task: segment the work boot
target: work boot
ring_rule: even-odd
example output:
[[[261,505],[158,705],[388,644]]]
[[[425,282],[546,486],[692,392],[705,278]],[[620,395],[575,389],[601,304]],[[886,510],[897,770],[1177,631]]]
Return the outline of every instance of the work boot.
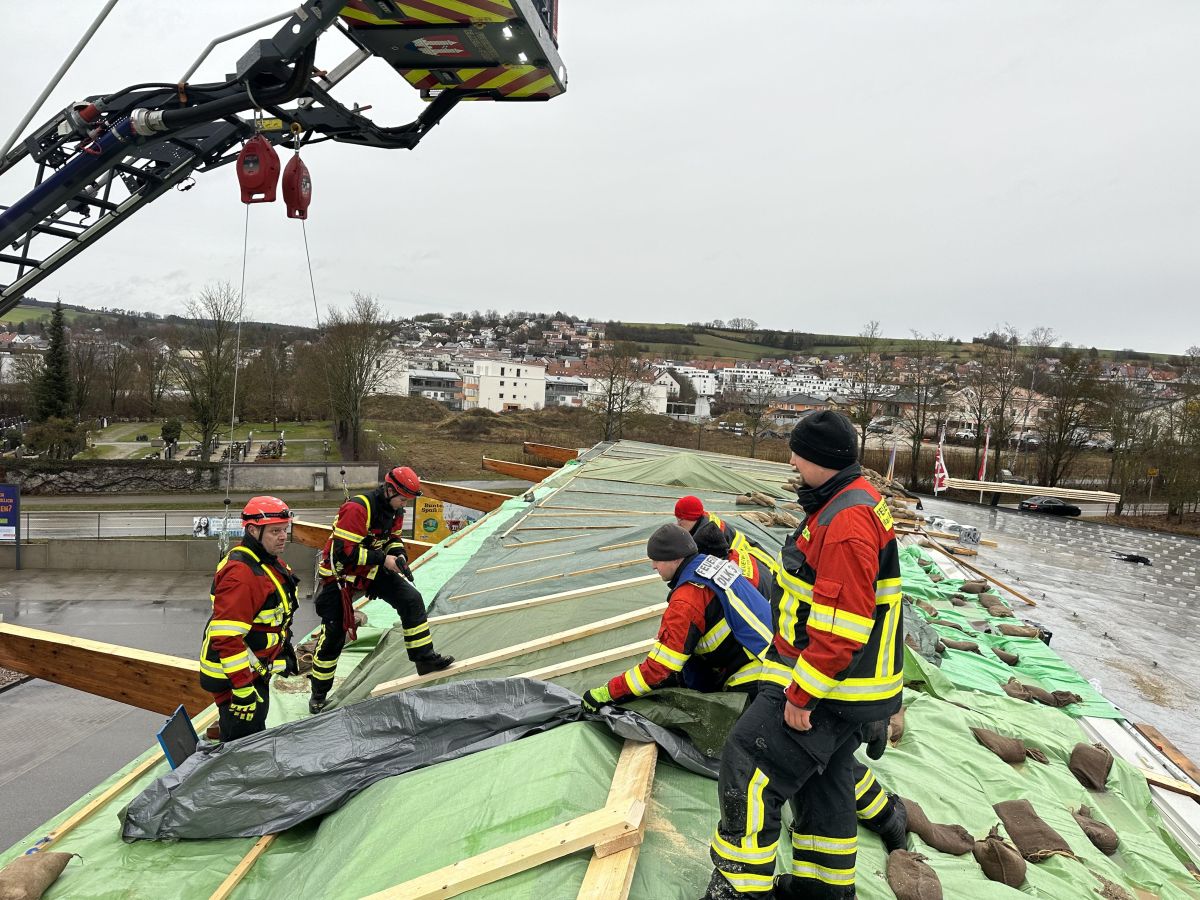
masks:
[[[897,794],[887,793],[888,801],[884,811],[870,823],[864,823],[869,829],[875,831],[881,838],[889,854],[895,850],[902,850],[907,849],[907,811]]]
[[[327,695],[315,694],[310,695],[308,706],[310,714],[317,714],[323,711],[326,707],[328,703],[328,699]]]
[[[428,654],[418,657],[413,660],[415,664],[418,675],[424,675],[443,670],[449,667],[455,661],[454,657],[441,655],[434,651],[430,651]]]
[[[773,888],[773,893],[766,895],[777,900],[854,900],[857,896],[855,886],[838,886],[818,883],[810,879],[802,879],[790,874],[775,876]]]

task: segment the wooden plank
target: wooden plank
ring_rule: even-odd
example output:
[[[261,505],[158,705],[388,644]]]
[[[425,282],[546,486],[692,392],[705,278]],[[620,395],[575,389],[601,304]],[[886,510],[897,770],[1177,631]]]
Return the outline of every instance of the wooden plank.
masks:
[[[569,674],[625,658],[647,654],[656,642],[655,638],[631,643],[548,666],[522,673],[513,677],[518,677],[539,680],[549,680],[565,674]]]
[[[628,895],[644,835],[646,823],[644,817],[638,828],[624,836],[594,845],[593,855],[577,895],[582,899],[626,900]],[[642,743],[626,740],[615,770],[606,805],[612,806],[628,799],[633,799],[648,805],[653,783],[657,759],[657,745],[653,743]]]
[[[577,540],[586,537],[591,537],[591,535],[577,534],[530,541],[523,541],[519,540],[516,544],[505,545],[503,549],[512,549],[571,540]]]
[[[918,528],[903,529],[898,527],[895,529],[897,534],[917,534],[947,540],[957,540],[959,536],[953,533],[937,531],[924,531]],[[999,546],[998,542],[988,539],[980,539],[979,544],[986,547],[995,548]]]
[[[639,557],[634,559],[605,564],[575,571],[557,573],[517,582],[456,595],[446,598],[447,602],[460,600],[486,593],[513,588],[555,579],[578,576],[647,562],[646,557]]]
[[[316,549],[323,549],[332,532],[332,525],[325,525],[299,520],[293,520],[290,539],[292,543],[296,543]],[[410,561],[414,561],[436,545],[428,542],[409,539],[403,540]]]
[[[523,448],[526,453],[563,464],[578,458],[579,454],[578,450],[558,446],[527,441],[523,443]]]
[[[1024,485],[953,478],[948,478],[947,483],[949,488],[978,492],[1036,496],[1047,496],[1081,501],[1114,504],[1120,501],[1121,494],[1103,491],[1045,487],[1034,485]]]
[[[1148,769],[1139,768],[1149,784],[1179,794],[1187,796],[1200,802],[1200,790],[1190,784]]]
[[[573,589],[479,609],[431,617],[428,624],[445,624],[499,613],[524,610],[541,605],[584,597],[619,589],[659,581],[658,574],[653,574],[624,579],[600,585]]]
[[[435,900],[452,897],[598,844],[613,840],[640,827],[645,815],[645,804],[637,799],[587,814],[442,868],[428,874],[369,896],[366,900]]]
[[[599,548],[600,552],[610,551],[615,549],[643,545],[647,543],[646,541],[639,539],[636,540],[628,541],[610,545],[603,546]]]
[[[575,555],[575,551],[565,551],[565,552],[553,554],[501,564],[494,565],[476,569],[474,574],[480,574],[518,566],[522,566],[538,562]]]
[[[1200,768],[1155,727],[1145,723],[1135,723],[1134,727],[1176,766],[1194,781],[1200,784]]]
[[[467,488],[436,482],[422,481],[422,491],[427,496],[471,509],[487,512],[492,511],[508,500],[513,499],[512,495],[490,491]]]
[[[534,525],[533,526],[523,525],[515,529],[518,532],[524,531],[565,530],[594,530],[603,529],[626,528],[631,526],[624,524],[589,525],[570,524],[572,525],[556,525],[552,526]]]
[[[199,661],[95,641],[72,637],[3,622],[0,626],[0,666],[157,713],[171,715],[181,703],[192,717],[213,704],[212,696],[199,686]]]
[[[559,471],[558,468],[537,466],[503,460],[494,459],[484,456],[482,460],[483,468],[489,470],[512,477],[538,483],[553,474]]]
[[[959,557],[953,554],[946,548],[930,537],[929,541],[933,547],[952,559],[960,566],[980,576],[991,583],[999,587],[1031,606],[1038,606],[1037,602],[1023,593]]]
[[[411,675],[379,684],[371,692],[371,696],[381,696],[455,675],[488,667],[514,658],[657,617],[666,609],[666,602],[645,607],[564,631],[531,640],[457,662],[445,669],[425,675]]]
[[[161,748],[156,748],[146,758],[113,784],[95,797],[36,842],[26,853],[42,852],[60,840],[122,793],[130,786],[165,759]],[[217,712],[214,708],[194,720],[194,726],[198,734],[202,734],[207,727],[217,719]]]
[[[268,849],[275,839],[277,835],[271,834],[262,837],[258,840],[216,890],[210,896],[209,900],[226,900],[245,876],[256,861]]]

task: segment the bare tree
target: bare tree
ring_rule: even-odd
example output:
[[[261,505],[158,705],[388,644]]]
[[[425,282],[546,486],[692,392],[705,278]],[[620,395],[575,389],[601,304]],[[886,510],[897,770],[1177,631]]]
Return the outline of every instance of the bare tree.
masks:
[[[990,421],[993,439],[993,471],[999,472],[1002,451],[1013,428],[1015,417],[1013,403],[1016,390],[1022,379],[1020,334],[1012,325],[1006,325],[1004,331],[994,336],[985,346],[981,362],[986,372],[984,379],[984,396],[990,410]]]
[[[850,405],[848,411],[850,418],[860,429],[860,461],[865,450],[867,428],[875,414],[880,402],[891,393],[891,386],[883,380],[883,367],[879,357],[881,339],[879,321],[871,320],[859,333],[856,343],[856,350],[851,356],[848,378],[850,385],[846,397]]]
[[[132,362],[136,369],[137,382],[140,393],[146,404],[147,410],[151,416],[157,416],[172,368],[170,356],[151,343],[146,343],[135,348],[131,354]]]
[[[116,413],[118,401],[127,396],[133,384],[136,371],[133,354],[122,342],[110,341],[105,348],[101,361],[101,378],[107,404],[107,408],[110,413]]]
[[[355,292],[348,310],[331,309],[325,333],[320,343],[321,355],[329,383],[329,391],[338,439],[348,444],[352,460],[361,459],[363,407],[366,397],[378,390],[390,374],[386,365],[388,341],[388,331],[381,304],[372,296]]]
[[[912,340],[908,343],[907,352],[911,365],[912,379],[908,386],[912,392],[912,402],[900,419],[899,426],[909,438],[910,476],[910,486],[917,487],[920,451],[926,430],[932,426],[935,430],[944,423],[946,405],[942,382],[937,373],[937,356],[942,338],[937,333],[927,336],[913,329]]]
[[[74,338],[70,345],[71,373],[74,386],[73,395],[74,413],[77,421],[89,407],[94,391],[103,369],[103,365],[101,348],[94,340]]]
[[[772,412],[776,404],[776,398],[771,379],[761,379],[753,382],[740,393],[739,404],[744,414],[744,424],[750,435],[751,440],[749,457],[754,458],[766,424],[775,421]]]
[[[1089,424],[1095,420],[1099,398],[1098,394],[1097,367],[1084,353],[1072,350],[1064,354],[1054,374],[1045,386],[1049,402],[1040,428],[1042,439],[1039,458],[1039,483],[1051,487],[1056,486],[1066,474],[1090,434]]]
[[[224,282],[206,287],[186,304],[188,316],[197,321],[187,338],[188,347],[179,352],[173,364],[173,371],[187,398],[191,422],[201,446],[201,460],[207,460],[212,452],[217,431],[221,423],[232,411],[238,325],[242,312],[241,298],[230,284]]]
[[[593,379],[596,383],[595,397],[589,405],[601,416],[603,423],[603,441],[620,440],[629,417],[648,410],[644,379],[649,371],[649,366],[637,358],[635,345],[627,342],[616,342],[612,348],[598,355],[599,369]]]
[[[276,423],[282,411],[290,410],[287,387],[292,374],[287,351],[281,343],[270,343],[246,366],[245,377],[246,384],[245,403],[257,418]]]

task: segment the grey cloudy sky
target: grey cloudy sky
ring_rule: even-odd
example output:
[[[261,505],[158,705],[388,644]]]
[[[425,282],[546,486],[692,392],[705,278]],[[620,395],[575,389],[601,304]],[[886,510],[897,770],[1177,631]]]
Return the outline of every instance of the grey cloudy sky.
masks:
[[[766,0],[744,5],[704,0],[562,1],[559,39],[571,80],[567,94],[546,104],[463,104],[412,153],[323,144],[305,152],[315,185],[308,227],[321,306],[345,303],[353,289],[375,294],[397,315],[476,308],[562,310],[605,319],[684,322],[744,315],[770,327],[852,334],[876,318],[886,335],[907,336],[910,327],[966,339],[999,323],[1049,327],[1074,344],[1178,352],[1200,342],[1200,123],[1194,94],[1200,82],[1200,5],[1192,0],[912,0]],[[232,166],[199,178],[195,190],[158,200],[34,291],[41,298],[173,313],[207,280],[240,278],[243,215]],[[212,36],[286,8],[269,2],[122,0],[37,121],[72,99],[142,81],[174,81]],[[0,8],[0,132],[8,133],[102,4],[98,1],[55,4],[52,17],[10,0]],[[300,229],[278,204],[251,207],[247,309],[254,318],[313,323]],[[371,61],[335,91],[342,100],[374,104],[373,117],[389,125],[412,119],[421,108],[416,93],[379,61]],[[218,50],[196,78],[220,78],[246,48],[248,37]],[[329,67],[349,50],[343,38],[329,35],[317,63]],[[11,203],[28,185],[0,178],[0,203]]]

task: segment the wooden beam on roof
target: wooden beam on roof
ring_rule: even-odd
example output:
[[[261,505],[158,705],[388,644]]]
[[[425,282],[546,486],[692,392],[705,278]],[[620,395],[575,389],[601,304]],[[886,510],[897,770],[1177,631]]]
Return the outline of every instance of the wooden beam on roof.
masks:
[[[221,884],[210,896],[209,900],[226,900],[233,892],[259,857],[263,855],[277,837],[274,833],[260,837],[242,859]]]
[[[1185,795],[1200,803],[1200,792],[1196,786],[1145,768],[1138,768],[1149,784],[1178,794]]]
[[[987,581],[1004,590],[1021,600],[1028,605],[1036,607],[1037,602],[1023,593],[957,556],[933,538],[926,538],[933,547],[954,560],[956,564],[980,576]],[[929,532],[921,532],[927,536]]]
[[[667,603],[655,604],[581,626],[524,642],[457,662],[445,669],[425,675],[411,675],[379,684],[371,692],[371,696],[381,696],[464,673],[488,667],[514,658],[571,642],[657,617],[666,609]]]
[[[558,468],[537,466],[502,460],[494,459],[484,456],[482,460],[483,468],[513,477],[537,483],[542,481],[550,475],[558,471]]]
[[[296,543],[316,549],[320,549],[324,547],[332,532],[332,525],[325,525],[299,520],[293,520],[290,541]],[[409,539],[403,539],[410,561],[415,560],[436,545],[428,542]]]
[[[1145,723],[1137,723],[1133,726],[1158,750],[1191,779],[1200,785],[1200,768],[1155,727]]]
[[[0,627],[0,666],[39,678],[165,715],[171,715],[181,703],[192,717],[213,704],[213,696],[199,686],[199,661],[4,623]]]
[[[512,499],[512,495],[496,492],[462,487],[436,482],[422,481],[422,489],[425,496],[484,512],[489,512],[497,508],[503,503]]]
[[[507,584],[496,586],[456,595],[446,598],[447,602],[460,600],[486,593],[513,588],[555,579],[577,576],[615,568],[619,568],[647,562],[647,558],[639,556],[633,559],[600,565],[580,570],[561,572]]]
[[[624,579],[599,585],[563,591],[522,600],[478,609],[430,617],[429,624],[446,624],[463,620],[507,612],[524,610],[541,605],[584,597],[619,589],[660,581],[658,574],[652,574]]]
[[[656,642],[655,638],[628,644],[584,656],[521,673],[514,677],[526,678],[544,681],[618,660],[648,654]]]
[[[627,900],[646,826],[644,817],[637,829],[621,837],[596,845],[578,894],[579,899],[602,898],[609,900]],[[609,807],[632,798],[648,806],[656,768],[658,746],[654,742],[642,743],[626,740],[616,766],[607,802]]]
[[[949,478],[946,485],[950,488],[978,492],[1031,496],[1045,496],[1087,502],[1114,504],[1120,501],[1121,495],[1113,492],[1038,486],[953,478]]]
[[[564,464],[579,457],[579,452],[575,449],[527,441],[523,443],[523,449],[528,454],[555,462]]]
[[[570,820],[445,867],[369,896],[365,900],[434,900],[452,897],[582,850],[616,840],[640,828],[645,816],[645,803],[639,800],[629,800]]]

